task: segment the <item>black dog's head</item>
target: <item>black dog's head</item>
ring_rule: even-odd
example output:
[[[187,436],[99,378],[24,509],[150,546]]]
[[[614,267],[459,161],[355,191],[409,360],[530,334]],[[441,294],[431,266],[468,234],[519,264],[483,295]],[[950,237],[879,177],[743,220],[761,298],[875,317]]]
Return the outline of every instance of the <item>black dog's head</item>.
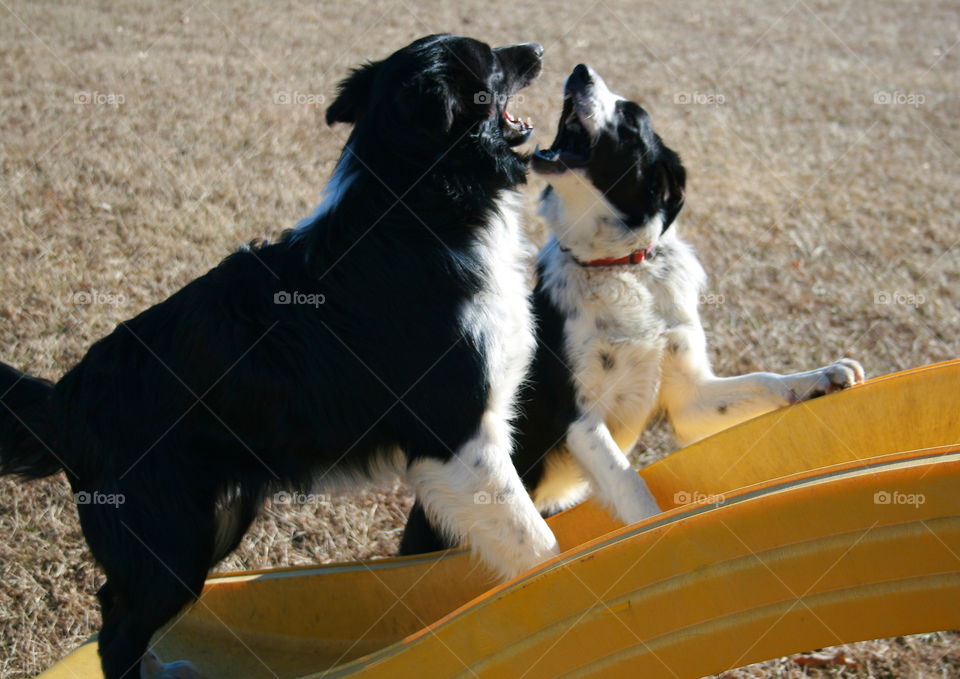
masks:
[[[338,96],[327,110],[326,119],[329,124],[340,122],[355,124],[354,135],[376,137],[404,154],[437,156],[464,139],[510,148],[527,140],[533,127],[508,112],[508,104],[515,94],[539,76],[543,49],[539,44],[530,43],[494,48],[470,38],[441,34],[420,39],[380,61],[368,63],[357,69],[340,84]]]
[[[614,250],[595,253],[599,256],[616,256],[624,253],[615,249],[649,246],[673,222],[684,202],[685,171],[678,155],[664,144],[654,131],[648,114],[641,106],[611,92],[597,73],[582,63],[574,69],[566,82],[563,107],[556,137],[549,149],[535,152],[532,162],[533,170],[546,176],[564,204],[567,227],[594,242],[597,250]],[[566,233],[567,237],[577,239],[577,233]]]

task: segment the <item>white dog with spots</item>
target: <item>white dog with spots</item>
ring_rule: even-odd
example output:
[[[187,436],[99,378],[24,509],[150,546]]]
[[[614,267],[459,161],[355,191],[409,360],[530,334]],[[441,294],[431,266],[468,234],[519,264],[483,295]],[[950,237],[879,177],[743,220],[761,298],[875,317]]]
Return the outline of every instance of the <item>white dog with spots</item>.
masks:
[[[654,413],[665,412],[680,442],[688,443],[780,407],[862,383],[865,374],[857,362],[846,358],[824,367],[791,375],[762,372],[720,378],[712,372],[697,305],[706,276],[691,248],[679,236],[674,221],[684,201],[685,172],[679,157],[654,132],[648,115],[640,106],[610,92],[600,76],[582,64],[568,77],[558,133],[550,149],[534,153],[532,168],[551,182],[541,198],[541,211],[554,234],[538,256],[538,283],[533,297],[538,326],[538,346],[530,377],[519,398],[523,411],[518,421],[514,462],[539,511],[549,514],[564,509],[593,494],[627,525],[660,512],[656,502],[626,457]],[[416,505],[400,548],[406,554],[449,546]]]

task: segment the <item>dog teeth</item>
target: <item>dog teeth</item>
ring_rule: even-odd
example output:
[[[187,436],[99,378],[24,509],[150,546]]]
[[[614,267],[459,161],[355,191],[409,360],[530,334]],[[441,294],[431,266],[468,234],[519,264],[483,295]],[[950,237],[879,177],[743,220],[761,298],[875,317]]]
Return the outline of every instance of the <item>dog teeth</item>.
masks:
[[[526,120],[515,117],[505,109],[502,114],[503,116],[508,122],[524,131],[533,129],[533,124],[531,118],[527,117]]]

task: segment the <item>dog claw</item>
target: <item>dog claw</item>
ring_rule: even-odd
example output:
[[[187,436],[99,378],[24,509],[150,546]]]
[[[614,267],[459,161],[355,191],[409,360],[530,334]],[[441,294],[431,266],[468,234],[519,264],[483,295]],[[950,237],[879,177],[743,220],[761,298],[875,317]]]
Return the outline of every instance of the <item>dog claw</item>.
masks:
[[[864,382],[865,378],[865,373],[862,367],[857,361],[848,358],[844,358],[827,367],[826,373],[829,384],[826,389],[826,393],[832,393]]]

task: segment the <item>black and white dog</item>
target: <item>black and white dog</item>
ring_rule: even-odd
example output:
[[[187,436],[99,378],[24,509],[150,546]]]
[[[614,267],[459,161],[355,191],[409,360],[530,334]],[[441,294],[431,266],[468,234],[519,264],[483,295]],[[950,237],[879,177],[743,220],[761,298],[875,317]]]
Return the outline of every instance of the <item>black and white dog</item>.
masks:
[[[693,252],[679,237],[673,223],[684,202],[685,171],[678,155],[655,134],[648,114],[640,106],[610,92],[602,79],[586,65],[577,66],[568,78],[558,132],[550,150],[535,152],[532,167],[551,182],[541,198],[541,210],[554,234],[538,256],[538,282],[533,298],[538,327],[538,345],[529,381],[521,391],[515,464],[538,509],[548,515],[583,500],[591,491],[625,523],[634,523],[659,511],[655,501],[622,452],[631,450],[653,412],[665,411],[680,442],[693,441],[773,409],[860,383],[864,375],[859,363],[847,358],[825,367],[791,376],[760,372],[725,379],[712,373],[697,304],[705,274]],[[419,553],[453,545],[433,528],[418,503],[413,509],[400,552]]]
[[[400,469],[416,490],[428,516],[450,536],[468,537],[481,558],[503,577],[521,572],[556,553],[556,541],[528,496],[510,460],[513,400],[535,350],[515,189],[525,182],[525,161],[511,149],[528,138],[532,129],[506,111],[507,101],[541,72],[542,47],[532,43],[493,49],[476,40],[439,34],[418,40],[387,58],[354,70],[327,111],[327,122],[355,125],[315,215],[274,243],[243,248],[166,300],[117,327],[55,385],[0,364],[0,472],[36,479],[64,469],[74,491],[89,501],[77,506],[84,533],[108,580],[99,594],[103,615],[99,649],[106,679],[139,676],[142,657],[145,676],[188,677],[196,672],[187,662],[160,666],[146,651],[152,634],[200,593],[208,568],[235,548],[267,494],[281,488],[355,479],[383,467]],[[514,498],[507,504],[477,504],[477,493]]]

